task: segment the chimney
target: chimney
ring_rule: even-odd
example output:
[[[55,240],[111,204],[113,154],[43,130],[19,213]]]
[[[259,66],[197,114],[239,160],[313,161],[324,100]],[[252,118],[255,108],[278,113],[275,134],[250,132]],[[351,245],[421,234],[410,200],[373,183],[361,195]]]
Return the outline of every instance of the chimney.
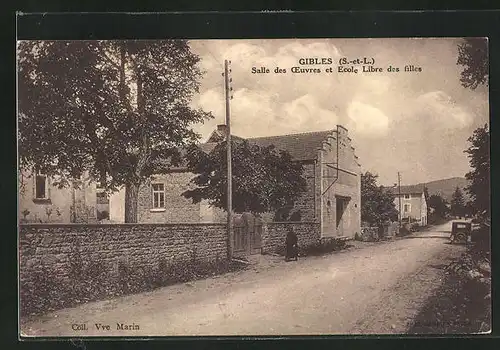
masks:
[[[227,130],[226,125],[224,124],[221,124],[217,125],[217,131],[224,136],[226,136]]]

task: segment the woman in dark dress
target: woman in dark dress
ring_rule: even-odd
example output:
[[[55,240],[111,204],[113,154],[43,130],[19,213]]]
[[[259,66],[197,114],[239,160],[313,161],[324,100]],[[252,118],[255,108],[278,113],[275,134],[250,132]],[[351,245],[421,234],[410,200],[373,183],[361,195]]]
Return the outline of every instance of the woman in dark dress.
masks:
[[[288,261],[292,259],[296,260],[297,262],[298,254],[298,239],[295,233],[291,230],[289,230],[285,241],[285,246],[286,250],[285,255],[285,260]]]

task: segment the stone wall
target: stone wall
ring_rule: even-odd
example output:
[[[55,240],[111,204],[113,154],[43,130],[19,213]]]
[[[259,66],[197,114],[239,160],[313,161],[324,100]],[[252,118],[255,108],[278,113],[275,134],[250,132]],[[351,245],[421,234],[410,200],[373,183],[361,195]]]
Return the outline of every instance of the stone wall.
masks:
[[[284,244],[287,233],[291,230],[297,235],[299,247],[303,249],[318,243],[320,240],[320,222],[270,222],[265,224],[264,225],[262,231],[262,254],[278,253],[284,246]]]
[[[306,191],[298,198],[294,204],[294,210],[298,210],[300,214],[301,221],[308,222],[316,220],[315,204],[316,206],[315,187],[316,183],[315,164],[313,163],[303,163],[304,171],[303,175],[306,180]]]
[[[84,291],[88,288],[100,288],[102,283],[110,283],[111,288],[116,288],[119,280],[125,278],[130,283],[135,283],[134,278],[141,278],[145,281],[156,278],[157,274],[165,272],[165,268],[177,269],[189,266],[201,266],[226,260],[227,249],[226,240],[226,226],[222,224],[92,224],[88,225],[70,224],[20,224],[19,241],[19,265],[22,302],[27,309],[32,309],[32,303],[55,300],[66,293],[68,298],[84,298],[91,294],[96,294],[96,298],[109,297],[106,292]],[[71,295],[70,287],[83,295]],[[122,276],[124,271],[136,277]],[[68,306],[63,303],[54,307]]]

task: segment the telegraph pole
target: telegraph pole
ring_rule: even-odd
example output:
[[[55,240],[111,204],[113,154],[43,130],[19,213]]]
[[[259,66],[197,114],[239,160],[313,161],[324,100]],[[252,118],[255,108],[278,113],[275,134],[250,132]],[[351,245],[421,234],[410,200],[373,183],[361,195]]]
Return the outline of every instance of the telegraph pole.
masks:
[[[231,148],[230,109],[231,89],[230,84],[232,80],[230,76],[231,69],[229,69],[230,61],[225,60],[224,65],[224,73],[225,99],[226,136],[227,158],[227,247],[228,259],[231,259],[233,255],[233,231],[232,208],[232,165]]]
[[[401,177],[400,172],[398,172],[398,189],[399,207],[399,226],[401,229],[402,221],[402,215],[401,198],[401,183],[400,185]]]

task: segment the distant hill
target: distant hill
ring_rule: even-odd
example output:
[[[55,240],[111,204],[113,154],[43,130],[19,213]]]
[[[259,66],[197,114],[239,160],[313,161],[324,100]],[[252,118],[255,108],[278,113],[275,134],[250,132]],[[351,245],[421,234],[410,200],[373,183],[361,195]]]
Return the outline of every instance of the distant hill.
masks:
[[[426,183],[422,183],[418,185],[423,186],[425,185],[428,189],[429,195],[433,195],[436,194],[441,196],[449,202],[451,201],[452,195],[455,190],[457,186],[461,189],[464,194],[464,196],[467,200],[469,197],[467,192],[465,189],[466,186],[468,186],[468,182],[465,178],[459,177],[455,177],[453,178],[433,181]]]

